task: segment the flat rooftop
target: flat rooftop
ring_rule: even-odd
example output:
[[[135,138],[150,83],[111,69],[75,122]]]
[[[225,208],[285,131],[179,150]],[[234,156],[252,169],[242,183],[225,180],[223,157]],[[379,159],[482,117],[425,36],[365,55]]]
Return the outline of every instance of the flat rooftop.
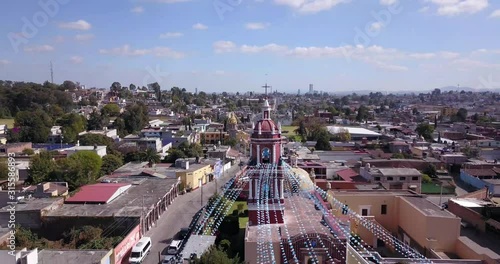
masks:
[[[100,264],[102,259],[111,251],[107,250],[54,250],[42,250],[38,252],[38,263],[51,263],[55,264],[60,263],[77,263],[96,264]]]
[[[35,198],[24,200],[21,202],[16,204],[16,210],[17,212],[24,211],[39,211],[50,206],[54,204],[61,203],[63,202],[64,198],[58,197],[56,198]],[[0,209],[0,212],[4,212],[8,210],[9,205]]]
[[[445,217],[453,218],[457,218],[455,215],[450,212],[446,210],[442,210],[442,209],[425,198],[421,197],[414,197],[407,196],[403,197],[400,197],[404,200],[405,200],[411,204],[420,211],[424,213],[424,215],[428,216]]]
[[[107,217],[115,216],[116,217],[140,217],[143,210],[143,205],[149,208],[158,202],[172,187],[177,181],[177,179],[160,179],[152,177],[129,177],[125,178],[112,178],[120,183],[127,183],[133,185],[118,197],[106,204],[65,204],[61,207],[55,210],[48,212],[45,216],[52,216],[65,217],[72,216]]]
[[[417,169],[411,168],[376,168],[376,170],[378,170],[385,176],[393,176],[391,175],[398,176],[420,176],[421,174]]]
[[[216,236],[200,235],[192,235],[186,243],[182,252],[182,255],[185,259],[190,258],[191,254],[195,254],[199,257],[211,246],[215,244]]]

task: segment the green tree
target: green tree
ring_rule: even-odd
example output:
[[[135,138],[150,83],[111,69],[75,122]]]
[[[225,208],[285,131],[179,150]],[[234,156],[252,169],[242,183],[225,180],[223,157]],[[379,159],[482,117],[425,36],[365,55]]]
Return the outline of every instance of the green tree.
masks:
[[[41,109],[32,112],[28,111],[24,111],[18,112],[15,118],[15,124],[16,130],[18,134],[18,140],[25,142],[41,143],[45,143],[47,141],[53,122],[52,118]]]
[[[436,167],[432,164],[429,164],[423,171],[423,173],[428,175],[432,177],[435,177],[437,175],[437,171]]]
[[[102,158],[101,174],[104,175],[108,175],[123,165],[123,159],[119,156],[111,154],[108,154]]]
[[[93,111],[90,115],[88,120],[87,127],[88,130],[102,130],[103,128],[104,127],[108,125],[109,121],[110,120],[106,117],[108,116],[104,116],[98,111]]]
[[[434,127],[432,126],[428,123],[421,123],[417,126],[416,130],[417,134],[425,139],[425,140],[430,141],[433,139],[432,134],[434,131]]]
[[[169,156],[165,157],[164,162],[169,163],[176,163],[174,162],[178,159],[186,158],[187,157],[185,153],[181,150],[176,148],[172,148],[167,151],[168,155]]]
[[[58,125],[62,126],[64,141],[68,143],[75,143],[78,138],[78,134],[86,130],[86,119],[82,116],[75,113],[71,113],[64,115],[62,118],[57,121]]]
[[[69,187],[73,190],[87,184],[92,183],[100,176],[100,172],[102,164],[102,160],[95,152],[91,151],[79,151],[67,158],[58,161],[57,166],[57,174],[68,182]]]
[[[34,155],[34,153],[35,153],[33,149],[27,148],[29,149],[24,149],[22,152],[23,154],[28,155]]]
[[[303,121],[302,119],[299,123],[299,124],[298,128],[294,131],[296,134],[301,136],[303,140],[307,138],[307,131],[305,123],[304,119]]]
[[[318,138],[315,146],[315,150],[324,150],[328,151],[331,150],[330,140],[330,136],[329,132],[325,129],[318,135]]]
[[[333,140],[343,142],[349,142],[351,139],[351,135],[347,129],[343,128],[339,128],[337,132],[332,136]]]
[[[358,110],[357,116],[356,117],[356,121],[361,122],[368,119],[369,115],[369,110],[366,106],[362,105],[361,105]]]
[[[456,120],[459,122],[465,122],[467,118],[468,112],[465,108],[460,108],[457,112],[456,116]]]
[[[186,156],[189,157],[201,157],[203,154],[203,149],[201,145],[200,144],[194,143],[195,144],[190,144],[185,152]]]
[[[0,180],[4,180],[8,179],[8,167],[7,160],[5,159],[1,159],[0,162]]]
[[[405,159],[405,155],[401,153],[395,153],[390,157],[393,159]]]
[[[161,160],[160,156],[158,154],[155,150],[151,148],[147,148],[145,152],[144,153],[144,160],[148,162],[148,166],[150,167],[154,164],[159,163]]]
[[[127,133],[132,134],[138,132],[148,125],[149,118],[148,115],[148,111],[147,106],[142,103],[138,103],[126,107],[125,111],[121,116],[124,121],[125,129]]]
[[[467,158],[472,159],[479,158],[480,156],[480,150],[477,148],[473,148],[469,146],[464,146],[466,147],[462,148],[462,152]]]
[[[28,174],[29,178],[28,181],[32,184],[37,184],[48,180],[55,169],[56,165],[52,157],[52,153],[45,151],[43,151],[35,155],[30,158],[30,164]]]
[[[430,183],[432,182],[432,178],[428,175],[426,174],[422,174],[422,183]]]
[[[70,91],[73,91],[77,89],[77,87],[75,83],[71,81],[67,80],[66,81],[65,80],[61,86],[62,89]]]
[[[101,109],[101,114],[105,116],[114,117],[116,117],[120,115],[120,108],[117,104],[111,103],[106,105]]]

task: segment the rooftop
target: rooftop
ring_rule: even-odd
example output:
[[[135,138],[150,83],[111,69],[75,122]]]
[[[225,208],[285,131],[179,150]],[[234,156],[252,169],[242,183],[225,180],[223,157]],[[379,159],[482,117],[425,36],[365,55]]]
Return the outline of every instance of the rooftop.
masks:
[[[107,203],[118,197],[118,196],[126,191],[132,185],[125,183],[99,183],[81,187],[81,190],[71,197],[66,200],[65,203]]]
[[[216,236],[200,235],[192,235],[186,243],[182,252],[182,256],[184,256],[184,258],[189,258],[193,253],[197,255],[199,257],[211,246],[215,244]]]
[[[404,200],[405,200],[411,204],[420,211],[424,213],[424,215],[429,216],[443,217],[456,218],[456,216],[450,212],[446,210],[443,210],[439,207],[425,198],[423,197],[414,197],[406,196],[404,197],[400,197]]]
[[[39,263],[51,263],[55,264],[62,263],[81,263],[96,264],[100,264],[102,259],[111,251],[107,250],[91,250],[93,251],[85,250],[45,250],[47,249],[39,251],[38,255],[38,259]]]
[[[335,134],[339,132],[339,130],[344,129],[345,129],[352,135],[359,135],[376,136],[380,136],[382,135],[378,133],[364,128],[358,127],[349,127],[331,126],[327,126],[328,131],[333,134]]]
[[[420,176],[421,174],[417,169],[411,168],[376,168],[385,176]]]
[[[176,183],[178,179],[162,179],[150,177],[126,177],[122,178],[114,178],[112,180],[133,185],[117,198],[106,204],[65,204],[61,207],[55,210],[47,212],[47,216],[94,216],[107,217],[111,216],[122,217],[139,217],[143,210],[143,202],[146,207],[150,207],[158,202]]]

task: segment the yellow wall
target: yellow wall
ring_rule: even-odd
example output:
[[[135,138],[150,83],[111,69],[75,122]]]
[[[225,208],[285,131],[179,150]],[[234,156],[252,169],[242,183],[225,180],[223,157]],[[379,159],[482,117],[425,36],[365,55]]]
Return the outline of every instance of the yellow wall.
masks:
[[[186,170],[178,171],[177,170],[176,175],[179,179],[180,176],[181,181],[185,188],[191,187],[193,189],[199,188],[199,182],[201,178],[203,184],[207,183],[208,177],[209,176],[205,177],[205,175],[207,175],[213,172],[213,171],[210,165],[207,165],[197,170]]]

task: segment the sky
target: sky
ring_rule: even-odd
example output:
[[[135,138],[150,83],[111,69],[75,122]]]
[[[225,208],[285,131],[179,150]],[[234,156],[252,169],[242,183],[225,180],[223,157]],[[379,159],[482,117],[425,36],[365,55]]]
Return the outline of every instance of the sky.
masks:
[[[43,82],[50,79],[50,65],[52,61],[55,83],[71,80],[90,87],[107,88],[115,81],[127,86],[132,83],[141,86],[157,81],[164,90],[176,86],[192,91],[221,92],[264,92],[263,86],[266,82],[279,92],[306,93],[311,83],[315,90],[333,93],[351,91],[422,91],[447,86],[471,87],[478,89],[500,88],[500,1],[486,0],[108,0],[104,1],[92,0],[6,0],[0,2],[0,9],[4,11],[0,17],[0,80]]]

